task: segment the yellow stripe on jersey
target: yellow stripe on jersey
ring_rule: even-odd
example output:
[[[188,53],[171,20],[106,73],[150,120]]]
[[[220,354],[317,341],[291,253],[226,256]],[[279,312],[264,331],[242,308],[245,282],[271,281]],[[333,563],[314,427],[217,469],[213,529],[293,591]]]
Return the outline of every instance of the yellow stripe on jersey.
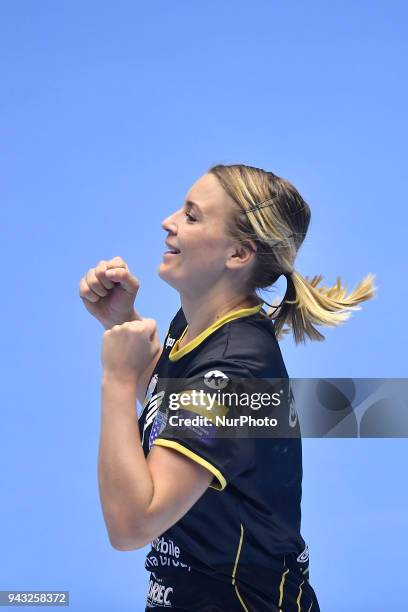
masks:
[[[152,444],[155,445],[167,447],[176,450],[204,467],[208,470],[217,478],[218,482],[212,483],[208,486],[217,490],[222,490],[227,486],[227,481],[219,470],[206,460],[201,457],[189,449],[185,447],[180,443],[162,438],[156,438]]]
[[[279,587],[279,591],[280,595],[278,606],[280,607],[282,604],[283,598],[283,594],[285,579],[289,571],[289,568],[288,568],[283,572],[281,582]]]
[[[240,534],[240,538],[237,551],[236,557],[232,574],[232,585],[233,583],[238,598],[245,611],[250,612],[249,611],[244,602],[239,592],[236,582],[235,577],[240,555],[243,542],[244,534],[244,529],[242,524],[240,524],[241,533]]]
[[[223,325],[233,320],[243,317],[252,315],[260,311],[262,307],[262,304],[255,305],[257,306],[242,309],[228,313],[222,317],[202,332],[195,338],[179,349],[179,344],[187,332],[188,325],[184,330],[181,336],[174,344],[169,354],[169,359],[173,362],[178,360],[201,344],[205,339]]]
[[[240,538],[237,551],[235,562],[232,574],[232,584],[235,584],[235,577],[239,559],[241,549],[243,541],[244,531],[242,524],[240,525],[241,531]]]
[[[234,586],[238,598],[243,607],[243,609],[246,611],[244,612],[249,612],[249,611],[244,602],[242,598],[236,585],[235,584],[235,588]]]
[[[302,581],[300,585],[299,592],[299,594],[297,598],[298,612],[301,612],[301,608],[300,601],[302,593],[302,586],[304,583],[304,581]]]

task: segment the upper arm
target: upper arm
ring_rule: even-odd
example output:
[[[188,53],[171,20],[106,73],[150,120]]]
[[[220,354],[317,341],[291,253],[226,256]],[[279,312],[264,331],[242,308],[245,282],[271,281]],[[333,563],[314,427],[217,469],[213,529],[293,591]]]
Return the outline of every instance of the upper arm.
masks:
[[[154,446],[150,451],[146,459],[153,484],[153,493],[151,501],[142,516],[134,516],[127,519],[126,534],[133,533],[131,540],[127,534],[128,544],[122,544],[114,546],[119,550],[133,550],[144,546],[162,534],[184,516],[205,492],[214,477],[212,473],[204,467],[175,450]]]
[[[144,543],[138,546],[144,545],[161,534],[181,519],[203,494],[210,484],[214,476],[208,469],[175,450],[154,445],[147,456],[147,462],[153,482],[153,496],[145,515],[142,539]]]

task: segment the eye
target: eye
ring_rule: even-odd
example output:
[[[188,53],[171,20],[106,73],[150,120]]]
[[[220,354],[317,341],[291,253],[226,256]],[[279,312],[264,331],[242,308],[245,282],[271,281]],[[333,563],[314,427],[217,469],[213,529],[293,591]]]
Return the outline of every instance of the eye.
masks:
[[[186,217],[188,218],[190,222],[195,222],[196,220],[190,213],[186,212],[185,213]]]

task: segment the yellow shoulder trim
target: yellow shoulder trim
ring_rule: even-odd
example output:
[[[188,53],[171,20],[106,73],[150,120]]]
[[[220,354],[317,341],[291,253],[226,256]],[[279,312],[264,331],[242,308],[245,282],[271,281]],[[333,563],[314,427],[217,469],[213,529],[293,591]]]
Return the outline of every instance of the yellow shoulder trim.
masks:
[[[153,445],[163,446],[174,449],[201,465],[212,473],[216,477],[218,481],[212,483],[208,486],[217,490],[222,490],[227,486],[227,481],[219,470],[210,463],[195,453],[185,447],[180,443],[162,438],[156,438],[153,443]]]
[[[262,304],[255,305],[257,306],[242,309],[228,313],[221,318],[206,329],[180,349],[178,348],[181,341],[185,335],[188,329],[188,325],[184,330],[181,336],[174,344],[169,354],[170,361],[176,361],[178,360],[201,344],[205,339],[223,325],[233,320],[254,314],[260,311],[262,307]]]

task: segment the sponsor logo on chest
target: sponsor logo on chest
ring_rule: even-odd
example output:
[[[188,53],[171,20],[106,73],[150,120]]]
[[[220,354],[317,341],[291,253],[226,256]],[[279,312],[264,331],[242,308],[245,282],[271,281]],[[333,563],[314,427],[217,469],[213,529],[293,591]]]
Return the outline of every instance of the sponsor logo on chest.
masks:
[[[168,348],[173,346],[176,340],[176,339],[169,337],[168,337],[165,344],[165,348]]]

